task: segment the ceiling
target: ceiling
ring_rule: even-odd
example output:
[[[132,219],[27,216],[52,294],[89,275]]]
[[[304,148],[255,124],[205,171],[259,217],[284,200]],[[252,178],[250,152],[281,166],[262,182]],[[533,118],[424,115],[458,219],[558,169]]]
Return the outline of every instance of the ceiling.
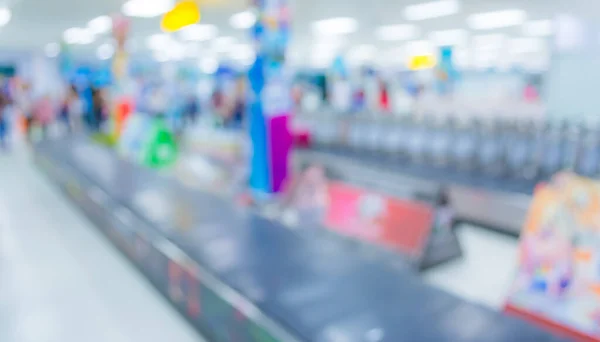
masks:
[[[13,12],[12,20],[0,30],[0,50],[35,51],[42,52],[46,44],[60,40],[63,31],[70,27],[85,26],[88,21],[98,16],[119,12],[124,0],[5,0]],[[400,47],[404,42],[380,42],[375,39],[374,32],[381,25],[408,23],[403,18],[403,10],[408,5],[424,1],[414,0],[291,0],[293,27],[293,43],[292,50],[296,58],[301,60],[309,57],[311,49],[317,39],[311,32],[311,23],[316,20],[334,17],[350,17],[358,20],[358,31],[344,37],[342,45],[346,48],[363,44],[369,44],[380,50]],[[411,23],[418,26],[423,38],[431,31],[451,29],[467,29],[466,20],[467,16],[474,13],[510,9],[521,9],[527,12],[527,18],[533,20],[554,18],[558,14],[568,12],[583,16],[589,16],[600,12],[600,4],[592,0],[461,0],[461,12],[455,15]],[[202,22],[217,25],[220,35],[235,36],[238,40],[247,41],[247,36],[245,32],[231,28],[227,21],[231,15],[245,9],[248,0],[202,0],[206,4],[202,8]],[[159,33],[159,18],[145,19],[136,18],[132,22],[132,37],[139,54],[150,53],[145,48],[145,39],[150,35]],[[514,38],[522,35],[521,26],[489,31],[484,33],[504,33]],[[107,41],[108,37],[100,37],[94,44],[76,47],[75,51],[82,53],[90,53],[101,43]]]

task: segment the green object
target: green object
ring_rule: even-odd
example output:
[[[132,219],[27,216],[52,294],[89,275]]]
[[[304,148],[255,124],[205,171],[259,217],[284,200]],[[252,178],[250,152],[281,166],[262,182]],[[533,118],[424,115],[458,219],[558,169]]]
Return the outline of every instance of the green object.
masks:
[[[155,118],[150,126],[150,129],[145,138],[141,153],[141,160],[144,165],[154,168],[160,168],[172,165],[176,160],[178,153],[177,144],[174,135],[166,126],[163,120]]]

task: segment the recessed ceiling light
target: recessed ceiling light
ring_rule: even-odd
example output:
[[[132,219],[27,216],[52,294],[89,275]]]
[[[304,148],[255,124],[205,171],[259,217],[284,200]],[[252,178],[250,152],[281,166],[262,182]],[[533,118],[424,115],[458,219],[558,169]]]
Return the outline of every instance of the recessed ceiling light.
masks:
[[[388,41],[393,41],[414,39],[418,33],[418,28],[413,25],[402,24],[400,25],[391,25],[383,26],[379,27],[376,31],[376,36],[379,40]]]
[[[91,43],[96,39],[92,31],[88,29],[75,27],[67,29],[63,34],[64,41],[68,44],[89,44]]]
[[[167,34],[156,34],[149,36],[146,41],[146,44],[150,49],[155,50],[162,50],[167,48],[170,44],[172,40],[170,36]]]
[[[407,6],[405,9],[404,14],[406,20],[415,21],[430,19],[435,18],[457,14],[460,10],[460,4],[458,0],[441,0],[439,1],[427,2],[425,3]]]
[[[356,31],[358,27],[358,23],[355,19],[347,17],[341,17],[337,18],[333,18],[313,22],[312,27],[314,34],[319,35],[340,35],[352,33]]]
[[[529,36],[535,36],[539,37],[550,36],[552,35],[554,30],[553,23],[551,20],[538,20],[534,21],[530,21],[523,24],[523,34]]]
[[[504,10],[470,15],[467,19],[468,26],[476,30],[487,30],[522,25],[525,21],[527,16],[525,11],[515,9],[513,10]]]
[[[44,52],[45,50],[45,55],[50,58],[54,58],[58,56],[60,52],[60,46],[58,43],[52,42],[54,43],[48,43],[45,47]]]
[[[103,15],[105,16],[100,16],[89,21],[88,25],[88,29],[92,31],[95,34],[102,34],[106,33],[110,31],[112,27],[112,19],[108,16]]]
[[[212,25],[202,24],[195,24],[184,27],[180,30],[179,34],[183,40],[194,41],[204,41],[212,39],[218,34],[218,30],[216,26]]]
[[[232,15],[229,21],[229,22],[231,26],[237,29],[247,29],[251,27],[255,24],[256,20],[256,16],[253,12],[249,11],[245,11]]]
[[[11,20],[12,14],[11,10],[7,8],[3,7],[1,8],[0,9],[0,26],[5,26]]]
[[[429,39],[437,45],[440,46],[451,46],[462,45],[466,44],[468,35],[467,31],[460,29],[452,29],[448,30],[434,31],[429,34]]]
[[[104,43],[97,48],[96,52],[96,56],[101,60],[106,60],[110,59],[113,55],[114,53],[114,49],[113,45],[108,43]]]
[[[150,18],[160,16],[168,11],[173,8],[174,4],[174,0],[130,0],[123,4],[122,8],[122,12],[127,16],[133,17]]]

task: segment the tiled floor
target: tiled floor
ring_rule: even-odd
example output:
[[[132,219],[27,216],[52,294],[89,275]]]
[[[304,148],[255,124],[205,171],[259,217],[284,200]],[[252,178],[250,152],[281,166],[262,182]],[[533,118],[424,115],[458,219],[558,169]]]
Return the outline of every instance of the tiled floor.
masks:
[[[7,154],[0,153],[0,342],[110,342],[133,341],[137,342],[196,341],[202,340],[150,286],[142,277],[95,229],[31,164],[23,150],[17,150]],[[515,239],[474,227],[464,226],[458,230],[465,254],[463,258],[428,271],[423,275],[427,282],[470,300],[500,309],[508,289],[515,266],[517,243]]]
[[[0,153],[0,342],[157,342],[174,341],[181,342],[202,341],[201,337],[189,326],[149,284],[91,225],[31,164],[21,150],[7,154]]]

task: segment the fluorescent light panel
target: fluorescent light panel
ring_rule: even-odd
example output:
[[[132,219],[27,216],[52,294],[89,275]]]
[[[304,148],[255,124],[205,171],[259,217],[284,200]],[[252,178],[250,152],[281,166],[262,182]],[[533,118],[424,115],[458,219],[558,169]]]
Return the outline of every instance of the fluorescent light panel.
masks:
[[[404,16],[406,20],[413,21],[417,21],[441,17],[453,15],[460,11],[460,4],[458,0],[442,0],[438,1],[428,2],[425,3],[407,6],[404,11]]]
[[[175,4],[173,0],[130,0],[122,5],[122,11],[126,16],[135,17],[150,18],[159,16],[165,13],[173,8]]]
[[[248,29],[252,27],[255,23],[256,21],[256,16],[253,12],[249,11],[245,11],[232,15],[229,21],[229,22],[232,27],[238,29]]]
[[[499,11],[475,14],[471,15],[467,18],[467,22],[470,28],[477,30],[489,30],[520,25],[524,23],[527,17],[525,11],[515,9],[510,10],[503,10]]]
[[[379,27],[376,31],[376,36],[379,40],[388,41],[392,41],[407,40],[414,39],[418,34],[418,28],[413,25],[405,24],[398,25],[388,25]]]
[[[199,24],[195,24],[184,27],[180,30],[179,34],[183,40],[192,41],[204,41],[212,39],[217,36],[218,32],[217,27],[213,25]]]
[[[94,33],[90,29],[85,28],[73,27],[75,28],[70,28],[66,30],[63,34],[63,38],[66,43],[71,44],[81,44],[83,45],[92,43],[95,39]]]
[[[112,27],[112,19],[108,16],[100,16],[91,20],[90,20],[87,26],[89,30],[93,32],[95,34],[102,34],[106,33],[110,31]]]
[[[358,23],[355,19],[347,17],[340,17],[338,18],[334,18],[317,21],[312,24],[313,33],[317,35],[340,35],[352,33],[356,31],[358,27]]]
[[[5,7],[0,7],[0,27],[4,26],[9,23],[12,17],[12,13],[11,10]]]

